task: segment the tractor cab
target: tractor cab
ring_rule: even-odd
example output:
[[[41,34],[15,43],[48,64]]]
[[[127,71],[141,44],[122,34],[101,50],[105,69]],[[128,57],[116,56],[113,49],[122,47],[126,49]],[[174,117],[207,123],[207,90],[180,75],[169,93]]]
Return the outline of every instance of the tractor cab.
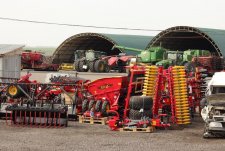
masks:
[[[183,52],[179,51],[166,51],[164,54],[164,59],[156,63],[157,66],[163,66],[164,68],[168,68],[169,66],[180,65],[182,63],[183,57]]]

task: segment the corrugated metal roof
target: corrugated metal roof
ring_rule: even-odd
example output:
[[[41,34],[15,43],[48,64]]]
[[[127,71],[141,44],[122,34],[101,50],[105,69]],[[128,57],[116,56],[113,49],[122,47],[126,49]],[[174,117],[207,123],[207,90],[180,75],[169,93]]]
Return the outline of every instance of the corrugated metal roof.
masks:
[[[208,35],[215,43],[218,47],[223,56],[225,57],[225,30],[216,29],[202,28],[198,28],[198,29]]]
[[[168,49],[175,50],[181,50],[181,51],[189,49],[199,49],[208,50],[212,52],[212,53],[216,55],[225,56],[225,30],[213,29],[184,26],[176,26],[167,29],[161,32],[153,38],[150,42],[147,47],[148,48],[152,46],[158,46],[160,45]]]
[[[123,35],[107,34],[102,34],[110,38],[114,41],[115,41],[117,45],[119,45],[127,47],[142,49],[145,49],[148,43],[152,40],[154,36],[149,36],[133,35]],[[140,52],[136,52],[136,53],[133,51],[125,50],[127,54],[137,54]]]
[[[22,49],[25,45],[10,44],[0,44],[0,55],[3,55],[14,51]]]
[[[98,51],[103,51],[107,53],[109,55],[116,55],[123,51],[124,50],[117,49],[111,50],[114,45],[120,45],[142,49],[146,47],[148,43],[153,37],[149,36],[129,35],[119,35],[109,34],[89,33],[81,33],[70,37],[63,42],[56,50],[53,55],[53,62],[56,63],[68,62],[73,62],[74,60],[74,52],[77,50],[87,50],[92,49]],[[126,51],[126,53],[130,55],[133,54],[138,54],[130,51]]]

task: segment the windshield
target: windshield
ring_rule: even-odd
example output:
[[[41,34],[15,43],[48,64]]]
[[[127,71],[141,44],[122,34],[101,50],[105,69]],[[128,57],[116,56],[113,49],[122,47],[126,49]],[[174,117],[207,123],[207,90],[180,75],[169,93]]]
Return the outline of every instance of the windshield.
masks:
[[[212,94],[223,93],[225,93],[225,87],[213,87],[212,92]]]
[[[168,57],[168,59],[177,60],[181,60],[182,58],[182,54],[175,54],[177,53],[171,54],[169,52]]]

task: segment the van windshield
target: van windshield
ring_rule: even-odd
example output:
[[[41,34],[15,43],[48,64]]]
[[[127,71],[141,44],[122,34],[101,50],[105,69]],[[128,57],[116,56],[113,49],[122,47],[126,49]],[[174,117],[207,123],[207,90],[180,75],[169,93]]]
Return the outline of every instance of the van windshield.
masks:
[[[223,93],[225,93],[225,87],[213,87],[212,94]]]

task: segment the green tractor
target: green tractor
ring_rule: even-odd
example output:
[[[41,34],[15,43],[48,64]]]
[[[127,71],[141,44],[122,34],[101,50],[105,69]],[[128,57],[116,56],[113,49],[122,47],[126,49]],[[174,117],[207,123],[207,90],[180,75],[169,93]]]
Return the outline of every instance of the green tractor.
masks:
[[[128,47],[126,47],[115,45],[112,49],[118,48],[119,49],[123,50],[127,50],[131,51],[140,52],[140,54],[138,54],[137,58],[137,62],[148,64],[154,64],[159,61],[160,61],[164,58],[164,54],[166,51],[167,50],[161,47],[152,47],[146,50],[137,49]]]
[[[183,61],[183,52],[181,51],[166,51],[164,54],[164,58],[160,61],[155,64],[155,65],[159,66],[163,66],[166,70],[169,66],[182,65]]]
[[[141,53],[137,55],[137,59],[136,61],[137,63],[141,63],[153,65],[162,66],[165,68],[167,68],[170,66],[178,65],[182,65],[185,66],[188,71],[192,71],[194,70],[198,63],[194,62],[193,63],[193,58],[199,58],[207,56],[211,56],[211,55],[210,51],[206,50],[188,49],[190,50],[180,51],[171,51],[166,49],[162,47],[150,47],[149,49],[145,50],[138,49],[126,47],[115,45],[112,49],[116,48],[124,50],[128,50],[138,52],[140,52]]]
[[[189,71],[194,71],[197,64],[194,61],[193,63],[193,58],[196,57],[209,56],[211,55],[210,51],[206,50],[188,49],[190,50],[180,51],[167,51],[164,56],[165,58],[162,60],[156,63],[157,66],[163,66],[164,68],[168,68],[169,66],[180,65],[185,66],[185,68]]]

